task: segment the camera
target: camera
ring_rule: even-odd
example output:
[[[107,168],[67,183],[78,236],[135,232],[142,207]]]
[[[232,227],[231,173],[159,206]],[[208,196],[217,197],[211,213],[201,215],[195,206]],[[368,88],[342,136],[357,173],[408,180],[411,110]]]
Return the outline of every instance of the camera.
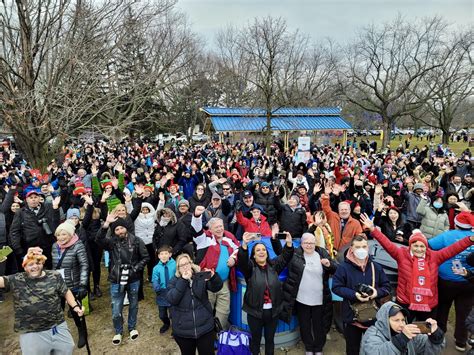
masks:
[[[120,288],[122,293],[124,291],[127,284],[128,284],[128,280],[130,275],[131,266],[127,264],[123,264],[122,266],[121,264],[120,283]]]
[[[361,294],[365,294],[368,296],[372,296],[374,292],[372,288],[369,286],[365,284],[358,284],[356,287],[356,292],[358,292]]]
[[[38,220],[38,224],[42,226],[44,232],[48,235],[54,234],[53,233],[50,228],[48,224],[48,222],[46,218],[42,218]]]

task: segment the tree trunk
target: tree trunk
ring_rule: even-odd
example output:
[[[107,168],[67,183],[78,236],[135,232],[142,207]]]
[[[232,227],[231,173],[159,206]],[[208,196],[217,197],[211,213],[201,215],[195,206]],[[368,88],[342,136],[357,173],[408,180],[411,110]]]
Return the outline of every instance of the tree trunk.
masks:
[[[32,168],[39,169],[42,173],[46,173],[46,168],[51,161],[57,155],[55,154],[59,152],[58,147],[61,145],[57,143],[51,146],[51,150],[48,146],[49,145],[33,139],[26,141],[15,137],[15,141],[19,150],[24,153],[26,159]]]
[[[449,127],[447,128],[442,127],[442,144],[447,145],[449,144]]]
[[[383,136],[383,140],[382,140],[380,149],[382,149],[386,147],[390,144],[391,128],[391,120],[385,117],[383,117],[382,122]]]
[[[267,156],[270,155],[271,147],[271,141],[272,135],[271,137],[272,132],[271,125],[271,110],[268,110],[267,108],[266,116],[266,120],[265,139],[265,151]]]

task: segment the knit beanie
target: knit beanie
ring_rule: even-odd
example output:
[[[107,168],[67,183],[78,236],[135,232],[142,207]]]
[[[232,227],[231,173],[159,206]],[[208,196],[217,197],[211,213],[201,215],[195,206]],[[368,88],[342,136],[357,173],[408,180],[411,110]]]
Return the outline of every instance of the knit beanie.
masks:
[[[59,225],[56,229],[55,234],[56,236],[60,234],[61,231],[65,231],[70,235],[74,235],[75,233],[75,227],[72,221],[66,220],[66,221]]]
[[[113,187],[113,184],[111,180],[109,179],[105,179],[101,181],[101,185],[104,190],[107,186],[109,186]]]
[[[69,208],[66,213],[66,219],[70,219],[74,217],[80,218],[80,210],[76,208]]]
[[[75,196],[79,196],[85,194],[86,194],[86,190],[84,185],[83,182],[80,181],[75,184],[75,187],[73,191],[73,195]]]
[[[422,242],[427,248],[428,246],[428,241],[425,235],[418,229],[414,229],[412,234],[409,239],[409,245],[410,245],[418,241]]]
[[[111,223],[110,226],[112,232],[115,233],[115,229],[120,226],[125,228],[128,230],[129,227],[127,222],[126,220],[122,218],[118,218],[115,222]]]

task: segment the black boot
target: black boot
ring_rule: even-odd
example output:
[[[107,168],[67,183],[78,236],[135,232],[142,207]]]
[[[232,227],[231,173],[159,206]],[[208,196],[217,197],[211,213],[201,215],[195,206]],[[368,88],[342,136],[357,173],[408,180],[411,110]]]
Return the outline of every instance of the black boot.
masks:
[[[84,325],[84,322],[82,322],[79,316],[74,312],[74,321],[78,331],[78,336],[77,347],[80,348],[84,347],[86,344],[87,334],[87,330]]]
[[[99,298],[102,297],[102,293],[100,288],[97,284],[94,288],[94,292],[95,296]]]

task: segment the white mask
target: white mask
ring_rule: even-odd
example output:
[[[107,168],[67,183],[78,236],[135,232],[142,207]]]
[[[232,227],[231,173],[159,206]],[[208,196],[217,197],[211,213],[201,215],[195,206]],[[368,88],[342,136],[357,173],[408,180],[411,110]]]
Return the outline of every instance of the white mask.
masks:
[[[354,250],[354,255],[355,255],[357,259],[361,260],[365,260],[367,258],[368,254],[368,250],[366,249],[359,248]]]

